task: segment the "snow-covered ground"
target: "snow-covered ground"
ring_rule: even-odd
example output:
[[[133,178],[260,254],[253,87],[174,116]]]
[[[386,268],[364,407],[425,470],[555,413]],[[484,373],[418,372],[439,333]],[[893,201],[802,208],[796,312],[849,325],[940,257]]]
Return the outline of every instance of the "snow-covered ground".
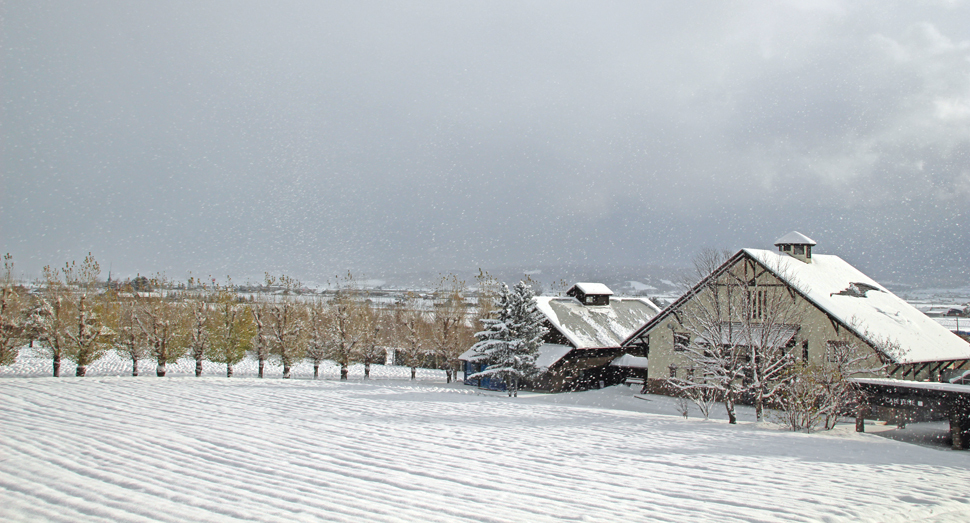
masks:
[[[5,521],[415,521],[918,521],[967,521],[970,511],[970,453],[917,446],[843,428],[827,434],[797,434],[747,423],[731,426],[722,421],[683,420],[669,397],[638,397],[627,387],[558,395],[526,395],[514,399],[444,382],[432,374],[417,383],[390,378],[408,370],[380,367],[381,380],[295,380],[209,377],[134,378],[118,376],[53,378],[9,377],[0,380],[0,520]]]
[[[11,377],[46,377],[52,375],[52,361],[39,352],[26,346],[21,349],[16,362],[8,366],[0,366],[0,378]],[[87,367],[87,377],[122,376],[132,376],[132,362],[119,356],[113,351]],[[410,379],[410,369],[402,367],[374,365],[370,376],[375,379]],[[195,368],[195,361],[189,358],[184,358],[174,363],[168,363],[166,377],[194,376]],[[253,357],[248,357],[234,367],[234,377],[256,377],[258,373],[258,363]],[[313,367],[309,361],[305,360],[294,365],[290,371],[294,378],[313,378]],[[225,364],[203,361],[203,376],[226,376]],[[139,378],[156,378],[156,365],[152,360],[139,360]],[[339,367],[331,361],[325,361],[320,365],[320,378],[339,378]],[[445,374],[443,370],[417,369],[417,379],[422,380],[445,380]],[[268,360],[265,365],[264,376],[268,378],[278,378],[282,376],[282,367],[276,360]],[[76,365],[64,360],[61,367],[61,376],[75,376]],[[358,364],[350,367],[349,372],[350,378],[364,378],[364,365]]]

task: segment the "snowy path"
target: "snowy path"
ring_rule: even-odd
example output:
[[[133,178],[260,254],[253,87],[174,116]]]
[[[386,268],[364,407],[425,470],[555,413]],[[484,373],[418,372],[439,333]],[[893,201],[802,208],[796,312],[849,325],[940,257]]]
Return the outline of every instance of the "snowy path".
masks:
[[[474,389],[433,383],[231,379],[93,377],[89,378],[0,378],[0,520],[7,521],[383,521],[914,521],[967,521],[970,510],[970,453],[928,449],[864,434],[809,435],[691,420],[653,412],[662,401],[641,401],[623,387],[577,394],[508,398],[479,395]]]

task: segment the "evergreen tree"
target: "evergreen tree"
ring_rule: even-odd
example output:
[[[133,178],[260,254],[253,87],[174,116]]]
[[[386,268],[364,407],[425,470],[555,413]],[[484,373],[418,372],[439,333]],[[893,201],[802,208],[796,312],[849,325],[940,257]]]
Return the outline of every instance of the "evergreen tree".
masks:
[[[535,363],[539,347],[547,330],[543,325],[544,317],[538,309],[532,287],[521,281],[511,290],[503,284],[500,293],[495,319],[482,319],[484,330],[476,334],[479,340],[472,348],[488,366],[483,371],[469,376],[470,378],[492,376],[502,379],[505,383],[510,397],[516,396],[520,381],[534,377],[537,371]]]

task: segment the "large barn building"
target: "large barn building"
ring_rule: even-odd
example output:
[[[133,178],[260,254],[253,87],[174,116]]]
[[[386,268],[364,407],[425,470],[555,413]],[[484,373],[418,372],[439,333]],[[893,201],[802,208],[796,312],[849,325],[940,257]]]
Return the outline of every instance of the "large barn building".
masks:
[[[723,319],[727,326],[748,322],[759,322],[760,304],[767,302],[765,293],[786,293],[798,308],[797,322],[771,326],[780,336],[777,341],[806,363],[823,365],[838,344],[852,344],[869,350],[869,362],[884,365],[881,375],[898,379],[932,381],[946,380],[970,370],[970,345],[837,256],[813,254],[816,242],[796,231],[775,241],[777,250],[741,249],[681,297],[625,339],[623,346],[648,356],[648,389],[660,392],[665,379],[672,376],[685,376],[693,371],[682,345],[691,339],[686,326],[689,314],[694,316],[715,288],[729,288],[745,294],[749,305],[732,312],[727,306]],[[739,317],[743,308],[746,317]]]

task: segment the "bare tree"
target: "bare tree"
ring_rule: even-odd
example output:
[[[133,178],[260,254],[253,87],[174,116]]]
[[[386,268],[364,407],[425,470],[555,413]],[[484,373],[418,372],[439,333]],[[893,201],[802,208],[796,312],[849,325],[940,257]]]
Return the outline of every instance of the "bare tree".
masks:
[[[416,380],[416,369],[426,363],[430,352],[429,329],[425,311],[421,310],[418,303],[418,297],[413,293],[409,292],[404,301],[396,305],[394,309],[394,333],[392,337],[397,363],[410,367],[411,371],[411,380]]]
[[[28,328],[31,338],[37,341],[41,348],[46,351],[52,360],[53,376],[60,377],[62,360],[68,358],[69,342],[66,336],[72,322],[70,316],[70,291],[62,281],[58,272],[45,265],[43,270],[44,276],[44,286],[37,299],[36,305],[31,309],[28,321]]]
[[[115,332],[106,325],[102,315],[106,308],[106,295],[97,293],[100,265],[89,252],[79,267],[73,262],[66,264],[62,270],[65,282],[74,291],[67,294],[68,311],[73,321],[66,331],[68,357],[76,363],[76,376],[86,376],[87,366],[101,358],[111,347]]]
[[[734,404],[742,394],[753,398],[757,419],[762,421],[766,404],[778,396],[792,377],[791,369],[795,362],[791,347],[802,316],[797,296],[772,279],[762,281],[753,263],[743,260],[721,272],[717,272],[730,257],[729,253],[705,249],[695,259],[695,270],[701,283],[691,286],[691,298],[676,315],[686,332],[674,333],[676,346],[691,364],[687,378],[673,377],[667,383],[700,405],[715,396],[724,401],[731,423],[736,422]],[[784,275],[780,267],[774,267],[773,272],[781,275],[781,280],[790,282],[791,278]]]
[[[813,432],[820,424],[826,430],[833,429],[840,416],[844,414],[852,403],[858,401],[860,392],[849,379],[854,376],[879,374],[887,367],[882,358],[868,346],[859,342],[833,341],[828,344],[824,361],[819,364],[798,363],[791,369],[791,377],[778,392],[777,403],[783,412],[783,418],[791,430]],[[875,342],[885,354],[891,354],[899,345],[889,340]],[[867,339],[876,339],[867,333]]]
[[[798,302],[797,295],[778,285],[762,285],[752,272],[739,279],[737,283],[745,285],[741,311],[741,337],[747,351],[746,368],[746,389],[753,394],[757,420],[763,420],[765,405],[774,399],[790,378],[790,369],[796,362],[793,348],[797,331],[802,322],[802,310]],[[793,276],[783,275],[782,280],[792,284]],[[780,267],[773,267],[773,273],[784,274]]]
[[[209,351],[210,344],[211,318],[211,312],[209,307],[210,291],[206,285],[202,283],[200,292],[196,299],[186,300],[185,304],[188,315],[188,337],[189,351],[196,363],[195,372],[195,377],[201,377],[203,370],[203,364]],[[193,280],[190,279],[190,287]]]
[[[394,315],[385,309],[379,309],[371,307],[372,322],[374,326],[373,335],[365,339],[360,348],[359,357],[364,366],[364,379],[370,379],[371,365],[385,363],[387,358],[387,347],[388,333],[393,333],[394,328],[393,323]]]
[[[306,314],[305,307],[294,299],[290,294],[300,286],[298,281],[286,276],[282,276],[278,279],[267,277],[267,283],[269,287],[279,281],[283,288],[283,295],[277,297],[268,304],[266,310],[266,325],[268,329],[271,353],[278,357],[283,367],[283,378],[288,380],[291,376],[291,368],[294,363],[302,358],[305,350],[305,332]]]
[[[430,329],[429,329],[431,349],[446,372],[447,383],[451,383],[453,376],[457,379],[457,372],[461,362],[457,358],[476,342],[471,329],[467,322],[467,308],[465,304],[466,284],[453,275],[441,279],[437,286],[435,298],[429,319]]]
[[[156,291],[141,301],[137,316],[139,326],[146,339],[150,354],[156,361],[156,375],[163,378],[167,372],[167,363],[176,361],[184,355],[187,349],[185,345],[186,331],[186,312],[183,303],[168,301],[165,296],[167,283],[160,275],[151,282]]]
[[[249,310],[253,320],[255,331],[251,346],[258,362],[258,377],[263,379],[264,373],[265,363],[270,354],[271,348],[271,336],[269,324],[269,304],[262,301],[257,297],[256,301],[252,304]]]
[[[230,282],[226,287],[216,289],[211,319],[208,328],[209,343],[207,356],[210,361],[226,364],[226,377],[232,377],[234,365],[238,364],[252,347],[253,341],[256,336],[256,329],[252,315],[247,306],[237,303],[237,296]]]
[[[0,276],[0,366],[13,364],[18,356],[19,348],[29,337],[27,326],[27,314],[29,310],[27,306],[28,294],[16,285],[13,278],[13,272],[14,266],[11,255],[8,253],[3,256],[4,264],[3,272]]]
[[[124,291],[115,293],[112,305],[114,310],[111,316],[113,320],[112,329],[116,332],[114,349],[119,353],[132,361],[132,376],[139,376],[138,361],[148,356],[147,340],[137,321],[138,301],[138,294],[129,289]]]
[[[327,357],[329,344],[333,342],[330,333],[330,322],[331,316],[328,310],[328,306],[320,301],[307,305],[307,336],[305,357],[310,360],[313,366],[313,379],[318,379],[320,366]]]
[[[670,386],[688,399],[704,399],[717,396],[723,402],[731,424],[737,423],[735,404],[742,391],[742,383],[745,377],[742,337],[734,334],[733,330],[735,317],[732,312],[740,307],[737,285],[732,281],[725,284],[709,276],[729,258],[729,253],[708,249],[698,254],[693,261],[698,284],[685,280],[685,287],[692,289],[693,296],[677,314],[683,331],[673,333],[676,350],[681,351],[690,363],[689,374],[683,378],[675,376],[666,381]]]
[[[362,350],[367,346],[372,344],[376,334],[376,326],[373,313],[369,304],[363,300],[354,282],[352,275],[348,274],[343,283],[339,285],[334,297],[328,308],[330,341],[327,345],[327,357],[337,363],[340,368],[340,379],[345,381],[348,377],[349,365],[359,360]]]

